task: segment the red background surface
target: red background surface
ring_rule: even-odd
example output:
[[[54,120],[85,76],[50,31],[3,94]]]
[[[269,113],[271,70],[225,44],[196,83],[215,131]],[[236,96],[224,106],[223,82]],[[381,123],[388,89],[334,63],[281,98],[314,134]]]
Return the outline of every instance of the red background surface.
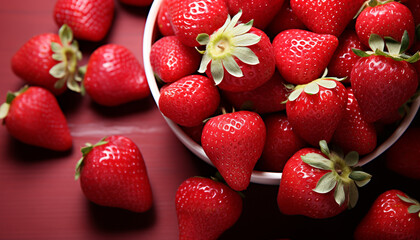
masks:
[[[115,108],[102,107],[92,102],[88,96],[84,97],[71,93],[67,93],[57,98],[67,118],[74,141],[73,150],[63,153],[52,152],[23,144],[11,138],[4,127],[0,127],[0,239],[178,239],[178,232],[174,201],[177,188],[188,177],[199,175],[210,176],[216,172],[214,168],[206,164],[196,157],[181,144],[166,124],[154,103],[152,97]],[[285,216],[279,212],[276,204],[277,186],[268,186],[253,184],[245,191],[244,208],[242,215],[238,222],[221,237],[221,239],[276,239],[280,238],[303,239],[312,238],[337,239],[351,239],[354,229],[379,194],[391,188],[397,188],[420,200],[419,182],[401,177],[383,167],[383,156],[365,166],[364,170],[374,175],[371,182],[360,190],[359,202],[355,209],[343,213],[331,219],[317,220],[301,216]],[[75,164],[81,156],[79,149],[87,142],[95,143],[104,136],[118,134],[131,138],[139,147],[143,154],[148,170],[154,197],[154,206],[149,212],[138,214],[119,209],[98,206],[89,202],[82,193],[78,182],[74,180],[74,172]],[[32,36],[47,32],[56,32],[58,28],[53,21],[52,12],[55,0],[16,0],[10,1],[0,0],[0,31],[3,35],[0,39],[0,102],[4,101],[8,90],[17,91],[24,83],[11,72],[10,62],[12,55]],[[142,63],[142,36],[148,8],[138,8],[121,5],[117,0],[116,5],[116,15],[111,29],[106,39],[98,43],[79,41],[86,63],[90,53],[102,44],[115,43],[123,45],[132,51]]]

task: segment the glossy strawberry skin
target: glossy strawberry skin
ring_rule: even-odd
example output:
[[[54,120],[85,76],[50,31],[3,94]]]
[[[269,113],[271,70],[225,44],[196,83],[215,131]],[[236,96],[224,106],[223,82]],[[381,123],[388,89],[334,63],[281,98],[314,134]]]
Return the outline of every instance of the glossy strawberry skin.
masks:
[[[198,239],[209,240],[215,240],[224,232],[236,223],[241,214],[243,204],[240,195],[224,184],[207,178],[197,177],[191,177],[183,182],[179,187],[176,193],[176,210],[178,219],[179,235],[180,240]]]
[[[157,19],[157,23],[160,33],[164,36],[170,36],[175,34],[171,23],[170,18],[168,6],[167,1],[169,0],[163,0],[161,4],[161,6],[159,10]]]
[[[414,20],[415,27],[416,26],[420,24],[420,1],[416,0],[410,0],[405,2],[404,1],[404,6],[405,5],[411,10]],[[419,39],[416,40],[419,41]]]
[[[153,201],[152,192],[145,163],[139,149],[133,141],[123,136],[114,135],[104,139],[107,143],[93,148],[84,158],[80,173],[80,184],[83,192],[87,199],[99,205],[126,209],[135,212],[145,212],[151,208]]]
[[[406,239],[420,239],[420,219],[417,213],[408,214],[408,208],[411,204],[405,202],[398,198],[397,194],[404,197],[408,196],[399,190],[391,189],[381,194],[375,201],[365,216],[356,228],[354,238],[356,240],[383,240]]]
[[[153,44],[151,49],[150,56],[151,65],[154,72],[161,80],[167,83],[174,82],[188,75],[195,73],[198,69],[200,63],[201,55],[197,50],[191,47],[186,46],[181,42],[177,36],[165,36],[157,41]]]
[[[322,155],[321,150],[310,148],[303,148],[297,152],[286,162],[280,183],[277,199],[279,209],[283,214],[290,215],[303,215],[311,218],[320,219],[329,218],[337,215],[347,208],[347,204],[346,202],[339,206],[334,199],[334,190],[328,193],[322,194],[314,192],[317,183],[322,176],[329,171],[314,168],[303,162],[301,156],[310,153],[317,153]]]
[[[244,111],[237,112],[219,115],[210,119],[204,126],[201,140],[202,146],[207,156],[218,170],[228,185],[233,189],[237,191],[245,190],[249,186],[252,171],[263,150],[266,136],[266,130],[265,125],[261,117],[254,112]]]
[[[290,6],[290,2],[289,0],[285,0],[284,3],[281,8],[274,17],[270,24],[267,27],[267,32],[269,36],[274,38],[277,35],[281,32],[285,30],[292,29],[306,29],[306,27],[298,17],[294,13],[291,7]]]
[[[290,4],[294,12],[305,25],[311,30],[317,33],[328,34],[334,35],[338,37],[343,31],[356,14],[365,0],[326,1],[308,0],[291,0]]]
[[[220,95],[217,88],[211,80],[204,76],[198,75],[189,75],[161,89],[161,94],[159,100],[159,108],[164,115],[176,123],[182,126],[189,127],[200,125],[207,118],[214,114],[218,107],[220,102]]]
[[[338,40],[335,36],[326,34],[319,34],[303,30],[294,29],[290,30],[286,30],[278,34],[273,41],[277,69],[286,81],[295,84],[306,84],[320,77],[327,66],[338,45]]]
[[[396,61],[388,57],[382,56],[372,56],[361,58],[354,66],[351,73],[351,82],[354,93],[360,107],[362,115],[367,122],[374,122],[386,116],[395,111],[415,93],[418,85],[418,77],[416,71],[412,65],[404,61]]]
[[[182,43],[188,46],[193,47],[199,46],[199,44],[196,40],[197,35],[201,33],[206,33],[210,35],[216,30],[222,26],[226,20],[228,15],[228,10],[224,0],[206,0],[202,1],[192,0],[168,0],[169,15],[171,16],[171,22],[174,29],[175,35],[177,35]]]
[[[409,46],[410,46],[414,43],[415,31],[414,21],[412,13],[407,7],[400,3],[392,1],[391,2],[373,7],[368,7],[361,12],[356,21],[356,31],[362,43],[369,47],[368,40],[372,33],[378,34],[382,37],[391,37],[400,42],[405,30],[407,31],[410,39]]]
[[[144,70],[137,59],[132,52],[123,46],[115,44],[106,44],[95,50],[90,57],[84,79],[84,86],[88,95],[96,102],[101,105],[108,106],[115,106],[136,100],[142,99],[150,95],[150,91],[148,85]]]
[[[327,89],[321,86],[320,87],[319,93],[312,95],[302,92],[300,96],[294,101],[288,101],[286,104],[286,110],[289,121],[293,127],[294,130],[300,137],[313,146],[318,146],[320,140],[330,141],[339,123],[344,115],[347,101],[347,94],[344,85],[337,81],[337,87],[333,89]]]
[[[5,125],[9,133],[15,138],[27,144],[57,151],[65,151],[71,149],[72,145],[72,140],[65,116],[62,112],[54,95],[44,88],[36,87],[29,87],[25,92],[19,95],[11,102],[8,114],[4,120]]]
[[[52,76],[49,72],[50,69],[59,62],[52,58],[53,52],[51,49],[51,42],[61,43],[60,39],[57,34],[45,33],[33,37],[22,46],[19,49],[12,58],[11,62],[11,66],[14,73],[25,81],[32,85],[40,86],[47,89],[56,95],[62,94],[66,90],[66,86],[59,89],[55,89],[54,85],[58,79]]]
[[[103,40],[110,28],[114,14],[114,0],[57,0],[55,4],[53,14],[56,25],[61,26],[66,23],[73,31],[75,38],[91,41],[98,41]]]

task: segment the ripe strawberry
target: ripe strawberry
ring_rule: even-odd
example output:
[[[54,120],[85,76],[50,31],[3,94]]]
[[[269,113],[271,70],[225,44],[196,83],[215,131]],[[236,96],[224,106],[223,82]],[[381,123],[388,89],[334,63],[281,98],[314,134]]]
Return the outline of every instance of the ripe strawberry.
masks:
[[[224,0],[206,0],[202,1],[188,0],[167,0],[168,2],[169,15],[171,16],[171,22],[175,33],[179,38],[180,41],[184,44],[191,47],[200,46],[196,40],[197,36],[202,33],[212,34],[216,30],[222,26],[228,15],[228,10]]]
[[[150,6],[153,2],[153,0],[120,0],[120,2],[128,5],[137,6],[141,7]]]
[[[364,0],[340,0],[342,1],[328,0],[321,1],[315,0],[290,0],[291,7],[296,15],[309,29],[316,33],[329,34],[334,35],[338,37],[344,30],[356,14],[363,4]]]
[[[167,2],[169,1],[167,0],[163,0],[160,7],[158,14],[157,20],[157,24],[160,32],[163,36],[170,36],[175,34],[171,23],[170,18],[168,6]]]
[[[420,209],[420,202],[410,198],[400,190],[392,189],[381,194],[375,201],[369,211],[356,228],[354,236],[355,240],[383,240],[406,239],[420,239],[420,217],[419,213]]]
[[[176,81],[188,75],[192,74],[196,72],[198,68],[200,60],[200,55],[194,48],[183,45],[177,36],[165,36],[154,43],[151,48],[150,56],[150,60],[152,68],[155,74],[163,81],[167,83]]]
[[[369,39],[372,34],[376,34],[382,37],[391,37],[400,42],[405,31],[407,31],[410,40],[408,45],[411,46],[414,42],[415,32],[415,28],[413,16],[410,10],[404,5],[398,2],[392,1],[384,1],[370,0],[368,5],[358,16],[356,20],[356,31],[362,43],[369,47]]]
[[[150,95],[150,92],[143,67],[142,67],[137,59],[132,53],[132,52],[123,46],[115,44],[107,44],[100,47],[93,52],[88,62],[84,79],[84,86],[88,95],[97,103],[106,106],[114,106],[144,98]]]
[[[351,88],[347,89],[347,104],[345,112],[343,117],[336,129],[332,139],[332,142],[337,145],[346,153],[351,151],[355,151],[362,155],[369,153],[375,149],[377,142],[377,136],[375,126],[371,123],[366,122],[361,115],[359,106]]]
[[[285,0],[281,8],[274,17],[270,24],[268,25],[266,30],[267,30],[268,35],[274,38],[276,35],[285,30],[292,29],[306,29],[306,27],[302,22],[294,13],[291,7],[290,6],[290,0]]]
[[[82,150],[83,156],[78,163],[76,169],[76,179],[80,179],[80,184],[83,192],[87,199],[99,205],[126,209],[135,212],[144,212],[150,209],[153,201],[151,188],[145,163],[139,149],[133,141],[123,136],[110,136],[103,139],[95,145],[87,144]]]
[[[78,67],[78,61],[82,60],[82,55],[78,48],[77,42],[73,39],[73,35],[71,29],[67,25],[63,25],[59,30],[59,34],[47,33],[41,34],[33,37],[22,46],[13,56],[11,62],[12,69],[15,74],[30,84],[40,86],[47,89],[56,95],[62,94],[67,88],[80,93],[80,87],[78,82],[82,81],[82,77]]]
[[[289,99],[286,104],[286,110],[288,119],[294,130],[300,137],[313,146],[317,146],[320,140],[330,141],[337,127],[344,115],[347,101],[347,94],[344,85],[332,78],[324,76],[306,85],[298,85],[293,92],[289,95]]]
[[[60,26],[67,23],[73,31],[75,38],[91,41],[99,41],[103,39],[110,29],[114,14],[114,0],[57,0],[55,4],[53,13],[54,19],[57,25]]]
[[[222,94],[236,109],[246,109],[254,111],[260,114],[275,112],[279,111],[284,110],[286,105],[284,103],[288,96],[292,90],[287,85],[287,84],[277,71],[273,74],[272,78],[262,85],[254,89],[249,91],[239,92],[235,92],[223,91]]]
[[[229,10],[229,15],[235,15],[241,10],[243,11],[242,22],[247,22],[253,20],[254,22],[254,27],[260,29],[264,29],[273,19],[276,14],[280,9],[283,4],[284,0],[226,0],[226,3]]]
[[[312,218],[321,219],[336,216],[347,208],[353,208],[357,202],[358,198],[358,193],[356,185],[360,187],[366,185],[372,176],[354,168],[358,161],[358,156],[356,152],[352,152],[343,157],[334,152],[330,152],[325,141],[320,141],[321,151],[314,148],[304,148],[295,153],[287,162],[284,168],[278,192],[277,201],[279,209],[283,214],[292,215],[303,215]]]
[[[406,177],[420,180],[420,158],[418,157],[420,153],[420,141],[419,137],[420,132],[420,128],[416,127],[409,127],[400,138],[397,142],[392,145],[385,153],[386,165],[388,168]]]
[[[285,114],[281,113],[276,113],[266,117],[264,120],[266,127],[267,132],[266,141],[262,155],[260,159],[257,164],[258,169],[269,171],[282,171],[287,160],[294,154],[299,150],[306,146],[306,143],[294,132],[292,127]]]
[[[201,141],[203,149],[208,157],[218,170],[228,185],[233,189],[237,191],[241,191],[246,189],[250,182],[252,171],[263,150],[266,136],[266,129],[262,119],[256,112],[242,111],[219,115],[210,119],[204,126]]]
[[[241,10],[232,19],[228,18],[225,24],[210,36],[207,34],[201,34],[197,37],[197,41],[202,45],[206,46],[206,50],[200,51],[203,55],[200,67],[198,72],[202,73],[206,72],[207,76],[213,80],[219,88],[228,91],[238,92],[243,91],[249,91],[260,86],[269,80],[275,72],[275,60],[271,43],[267,35],[262,31],[256,28],[252,27],[252,22],[237,24],[242,14]],[[210,68],[206,69],[209,64]]]
[[[211,80],[204,76],[198,75],[189,75],[161,89],[161,94],[159,100],[159,107],[163,115],[164,115],[176,123],[182,126],[191,127],[199,125],[207,118],[214,114],[218,107],[220,102],[220,96],[217,88]]]
[[[418,26],[420,23],[420,1],[416,0],[411,0],[404,2],[404,6],[405,5],[409,8],[412,13],[414,21],[415,26]],[[418,38],[417,40],[419,40]]]
[[[178,219],[179,235],[180,240],[194,239],[211,240],[216,240],[221,234],[234,225],[241,215],[243,205],[241,196],[224,184],[220,182],[211,179],[199,177],[191,177],[183,182],[179,187],[176,193],[176,211]]]
[[[327,66],[338,45],[338,40],[335,36],[326,34],[319,34],[303,30],[293,29],[289,30],[286,30],[277,35],[273,41],[273,45],[275,53],[276,65],[280,73],[286,81],[295,84],[306,84],[320,77],[322,73]]]
[[[69,150],[72,146],[72,140],[65,116],[62,112],[54,95],[44,88],[36,87],[23,87],[20,91],[13,93],[9,92],[5,103],[1,105],[0,112],[0,119],[4,119],[4,123],[9,133],[15,138],[24,143],[57,151],[64,151]]]

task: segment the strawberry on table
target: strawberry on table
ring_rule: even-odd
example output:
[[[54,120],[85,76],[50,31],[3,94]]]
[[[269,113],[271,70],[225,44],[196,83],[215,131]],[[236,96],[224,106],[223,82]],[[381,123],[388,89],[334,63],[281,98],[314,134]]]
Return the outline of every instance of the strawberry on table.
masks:
[[[144,212],[150,209],[153,201],[152,192],[147,172],[146,166],[139,148],[132,140],[123,136],[114,135],[105,138],[93,145],[88,143],[81,151],[83,155],[76,167],[76,173],[75,178],[80,180],[81,188],[87,199],[99,205],[126,209],[135,212]]]
[[[200,177],[191,177],[183,182],[178,188],[175,196],[176,204],[176,211],[178,219],[179,235],[179,240],[191,240],[195,239],[210,240],[216,240],[221,234],[234,225],[239,218],[242,212],[242,200],[241,196],[223,183],[212,179]]]
[[[72,138],[68,128],[66,119],[54,95],[46,89],[39,87],[25,87],[14,93],[9,92],[5,103],[0,106],[0,116],[9,133],[15,138],[24,143],[40,147],[57,151],[65,151],[71,149],[72,145]]]
[[[356,228],[354,235],[354,240],[393,240],[397,239],[412,240],[420,239],[420,203],[406,195],[403,191],[392,189],[381,194],[375,201],[368,212]]]
[[[94,51],[90,57],[87,66],[83,84],[88,95],[96,102],[101,105],[108,106],[115,106],[136,100],[142,99],[150,95],[150,92],[144,70],[140,63],[130,50],[121,45],[113,44],[105,44]]]

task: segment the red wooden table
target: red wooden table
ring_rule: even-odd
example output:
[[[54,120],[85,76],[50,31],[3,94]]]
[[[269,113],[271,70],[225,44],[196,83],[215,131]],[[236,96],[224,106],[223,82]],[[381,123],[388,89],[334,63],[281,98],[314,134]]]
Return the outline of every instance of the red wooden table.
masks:
[[[166,124],[154,103],[152,97],[115,108],[102,107],[92,102],[88,96],[82,97],[73,93],[67,93],[57,98],[67,118],[74,141],[74,146],[71,151],[63,153],[52,152],[23,144],[11,138],[4,127],[0,127],[0,239],[137,239],[177,239],[178,233],[175,209],[175,193],[180,183],[189,177],[198,175],[209,176],[215,173],[215,169],[198,159],[181,144]],[[276,239],[280,238],[303,239],[324,237],[324,239],[351,239],[353,231],[376,197],[385,190],[397,188],[420,200],[420,194],[415,186],[419,186],[419,181],[410,180],[397,175],[383,167],[383,158],[378,158],[363,168],[374,176],[370,184],[361,189],[359,202],[355,209],[343,213],[331,219],[317,220],[299,216],[285,216],[279,212],[276,204],[277,186],[268,186],[253,184],[245,191],[244,208],[242,216],[237,223],[223,235],[220,239]],[[74,180],[74,170],[76,163],[81,156],[80,149],[86,142],[94,143],[106,135],[120,134],[130,138],[139,146],[145,159],[154,195],[154,206],[149,212],[139,214],[118,209],[102,207],[89,202],[83,195],[78,182]],[[26,0],[1,1],[0,11],[0,102],[4,101],[8,90],[16,91],[25,83],[14,75],[10,66],[10,59],[22,44],[35,35],[47,32],[56,32],[58,28],[53,21],[52,12],[55,0],[30,1]],[[95,43],[79,41],[86,63],[90,53],[102,44],[115,43],[123,45],[132,51],[142,63],[142,37],[146,17],[149,9],[125,6],[116,1],[116,17],[109,34],[103,42]]]

